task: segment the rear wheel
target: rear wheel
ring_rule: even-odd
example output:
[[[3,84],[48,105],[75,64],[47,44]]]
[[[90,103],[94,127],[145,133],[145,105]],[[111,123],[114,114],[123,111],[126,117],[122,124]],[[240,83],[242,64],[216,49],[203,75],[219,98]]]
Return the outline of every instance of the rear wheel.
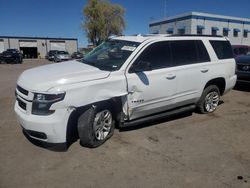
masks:
[[[211,85],[206,88],[205,88],[201,97],[197,105],[197,108],[199,112],[204,114],[206,113],[210,113],[215,111],[216,110],[219,103],[220,97],[220,92],[217,86],[215,85]]]
[[[101,145],[113,135],[114,129],[114,122],[112,112],[108,107],[94,106],[96,107],[91,107],[87,110],[79,117],[78,122],[78,132],[81,144],[82,145],[86,147],[94,148],[97,147]]]

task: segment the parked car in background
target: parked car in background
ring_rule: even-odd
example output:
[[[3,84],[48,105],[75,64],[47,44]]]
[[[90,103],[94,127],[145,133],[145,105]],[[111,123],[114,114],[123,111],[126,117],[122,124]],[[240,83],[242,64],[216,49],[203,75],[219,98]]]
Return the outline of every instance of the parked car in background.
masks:
[[[83,54],[84,53],[78,52],[74,52],[74,54],[73,52],[71,56],[72,58],[73,59],[80,59],[84,57]]]
[[[236,66],[237,64],[236,68],[237,80],[239,82],[249,82],[250,84],[250,52],[248,52],[247,55],[242,55],[237,57],[236,60]]]
[[[10,63],[21,64],[23,60],[23,58],[21,52],[16,49],[8,49],[2,53],[1,56],[1,62],[4,63]]]
[[[45,58],[49,60],[50,61],[54,61],[54,58],[55,54],[59,51],[57,50],[50,50],[47,54]]]
[[[2,57],[2,53],[0,53],[0,64],[1,64],[3,60]]]
[[[250,46],[244,45],[232,45],[232,47],[234,55],[235,58],[241,55],[246,55],[249,51],[250,53]]]
[[[72,59],[68,52],[64,51],[59,51],[55,54],[54,58],[54,62],[58,62],[70,60]]]

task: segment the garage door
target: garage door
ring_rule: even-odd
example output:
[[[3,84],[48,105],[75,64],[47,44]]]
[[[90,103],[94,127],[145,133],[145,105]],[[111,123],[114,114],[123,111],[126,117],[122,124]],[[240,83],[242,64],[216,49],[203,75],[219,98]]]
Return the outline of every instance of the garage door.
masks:
[[[37,41],[31,40],[20,40],[19,43],[20,47],[37,47]]]
[[[2,40],[0,40],[0,52],[1,54],[4,50],[4,41]]]
[[[54,41],[52,42],[51,40],[50,45],[51,45],[50,48],[52,50],[58,50],[65,51],[66,47],[65,49],[65,42],[63,41]]]

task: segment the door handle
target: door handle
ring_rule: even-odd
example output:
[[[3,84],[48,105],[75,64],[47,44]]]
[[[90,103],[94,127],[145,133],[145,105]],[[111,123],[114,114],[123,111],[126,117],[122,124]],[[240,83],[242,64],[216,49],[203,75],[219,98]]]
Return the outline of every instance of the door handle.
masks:
[[[176,75],[174,74],[168,74],[166,77],[166,79],[171,80],[176,78]]]
[[[202,67],[201,72],[204,73],[208,72],[208,68],[203,68]]]

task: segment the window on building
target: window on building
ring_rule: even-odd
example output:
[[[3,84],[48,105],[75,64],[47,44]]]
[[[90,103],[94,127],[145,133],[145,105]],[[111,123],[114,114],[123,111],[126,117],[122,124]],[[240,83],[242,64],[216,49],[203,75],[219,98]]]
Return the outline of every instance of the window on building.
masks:
[[[212,27],[211,29],[211,33],[214,37],[215,36],[217,35],[217,31],[220,30],[216,27]]]
[[[197,35],[202,35],[203,34],[204,26],[202,25],[197,25]]]
[[[228,28],[223,28],[223,36],[226,36],[226,38],[229,34],[230,29]]]
[[[159,31],[155,31],[153,32],[151,33],[153,34],[159,34]]]
[[[174,29],[172,28],[168,28],[166,31],[167,34],[173,34]]]
[[[185,33],[185,28],[180,28],[182,29],[178,29],[178,34],[180,35],[184,35]]]
[[[244,30],[243,35],[244,38],[247,38],[248,37],[248,33],[249,31],[248,30]]]
[[[238,29],[234,29],[233,34],[234,37],[238,37],[239,35],[240,30]]]
[[[226,59],[233,58],[233,53],[231,45],[229,41],[218,41],[210,40],[210,44],[211,44],[219,60],[220,59]]]

